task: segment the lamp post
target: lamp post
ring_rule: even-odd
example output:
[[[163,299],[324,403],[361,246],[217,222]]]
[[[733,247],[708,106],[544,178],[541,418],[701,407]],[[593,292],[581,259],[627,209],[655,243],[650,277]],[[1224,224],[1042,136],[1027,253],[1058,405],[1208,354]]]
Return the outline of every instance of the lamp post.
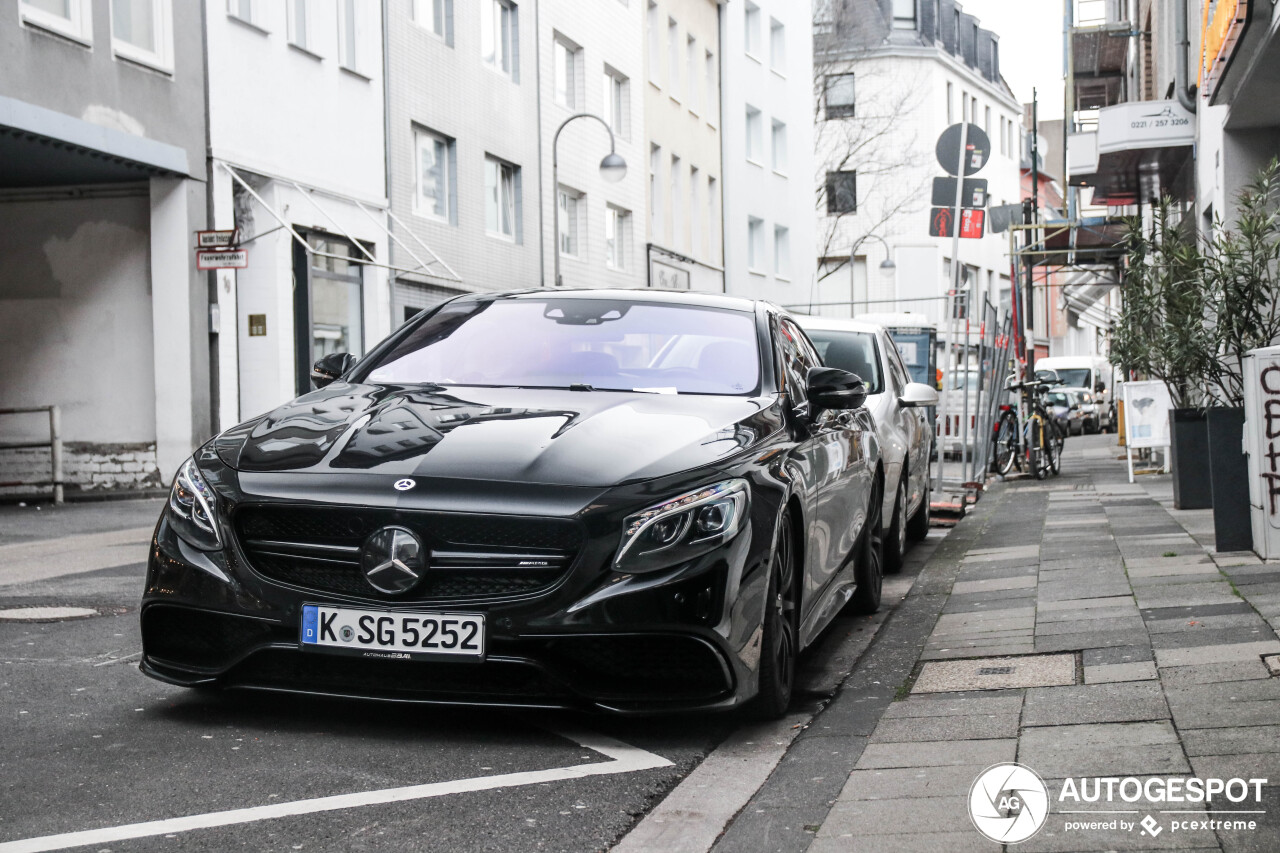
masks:
[[[610,134],[610,152],[600,162],[599,169],[601,177],[614,184],[626,177],[627,165],[624,159],[616,153],[616,143],[613,130],[605,120],[597,115],[589,113],[577,113],[565,119],[558,128],[553,138],[553,231],[554,253],[554,287],[562,286],[560,266],[559,224],[558,141],[561,133],[571,121],[581,118],[590,118],[600,122]]]
[[[850,317],[854,316],[856,303],[855,280],[855,261],[856,253],[862,243],[868,239],[873,239],[877,241],[884,247],[886,254],[885,260],[878,265],[883,275],[892,275],[896,268],[896,264],[892,257],[892,251],[888,243],[881,236],[869,232],[856,240],[850,250],[849,263],[851,272],[850,291]]]

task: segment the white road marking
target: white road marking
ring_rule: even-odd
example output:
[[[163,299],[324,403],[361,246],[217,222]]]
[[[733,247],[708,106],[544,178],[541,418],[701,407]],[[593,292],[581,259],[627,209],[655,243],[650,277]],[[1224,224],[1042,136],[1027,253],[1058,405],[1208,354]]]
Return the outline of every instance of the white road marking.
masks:
[[[556,731],[559,736],[608,757],[611,761],[370,791],[287,802],[90,830],[18,840],[0,843],[0,853],[33,853],[161,835],[335,810],[445,796],[453,794],[570,780],[595,776],[618,774],[674,766],[672,761],[597,733]]]
[[[58,577],[126,565],[144,563],[147,558],[147,545],[153,532],[153,527],[146,527],[62,537],[58,539],[19,543],[0,546],[0,586],[46,580]]]

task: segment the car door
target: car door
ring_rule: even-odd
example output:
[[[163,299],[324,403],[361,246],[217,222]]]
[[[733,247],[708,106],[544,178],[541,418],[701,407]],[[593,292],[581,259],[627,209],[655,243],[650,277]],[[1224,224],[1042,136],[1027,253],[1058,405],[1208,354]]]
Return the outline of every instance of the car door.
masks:
[[[885,333],[881,338],[881,346],[887,366],[890,385],[896,389],[891,402],[893,422],[896,430],[900,432],[906,445],[904,457],[908,472],[907,486],[908,492],[907,498],[908,510],[917,506],[924,495],[929,477],[929,448],[930,432],[926,410],[919,407],[903,407],[899,401],[911,379],[897,349]]]

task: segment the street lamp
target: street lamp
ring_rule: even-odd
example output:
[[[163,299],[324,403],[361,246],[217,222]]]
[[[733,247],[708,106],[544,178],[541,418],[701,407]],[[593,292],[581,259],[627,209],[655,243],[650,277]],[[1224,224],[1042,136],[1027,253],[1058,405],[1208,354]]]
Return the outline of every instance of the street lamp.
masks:
[[[553,138],[553,232],[554,254],[554,286],[558,287],[562,286],[560,268],[559,223],[558,143],[559,137],[566,126],[575,119],[590,118],[600,122],[608,131],[610,139],[610,152],[600,161],[599,172],[604,180],[613,183],[620,181],[625,177],[627,170],[627,163],[616,151],[616,144],[613,130],[605,120],[597,115],[589,113],[579,113],[569,117],[562,122]]]

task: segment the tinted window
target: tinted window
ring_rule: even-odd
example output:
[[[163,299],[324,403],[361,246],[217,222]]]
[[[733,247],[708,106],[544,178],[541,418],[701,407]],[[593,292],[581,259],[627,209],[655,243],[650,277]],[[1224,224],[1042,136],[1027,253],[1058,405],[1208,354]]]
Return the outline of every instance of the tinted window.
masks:
[[[1087,368],[1063,369],[1059,368],[1054,370],[1064,386],[1081,387],[1091,387],[1090,376],[1092,371]]]
[[[719,309],[618,300],[549,297],[545,299],[498,299],[449,303],[419,325],[392,350],[357,372],[357,380],[377,383],[566,388],[580,383],[599,390],[738,395],[753,393],[759,387],[759,355],[754,314]]]
[[[866,384],[869,394],[881,393],[884,388],[880,369],[875,336],[871,333],[834,330],[812,330],[810,335],[825,365],[849,371],[859,376]]]

